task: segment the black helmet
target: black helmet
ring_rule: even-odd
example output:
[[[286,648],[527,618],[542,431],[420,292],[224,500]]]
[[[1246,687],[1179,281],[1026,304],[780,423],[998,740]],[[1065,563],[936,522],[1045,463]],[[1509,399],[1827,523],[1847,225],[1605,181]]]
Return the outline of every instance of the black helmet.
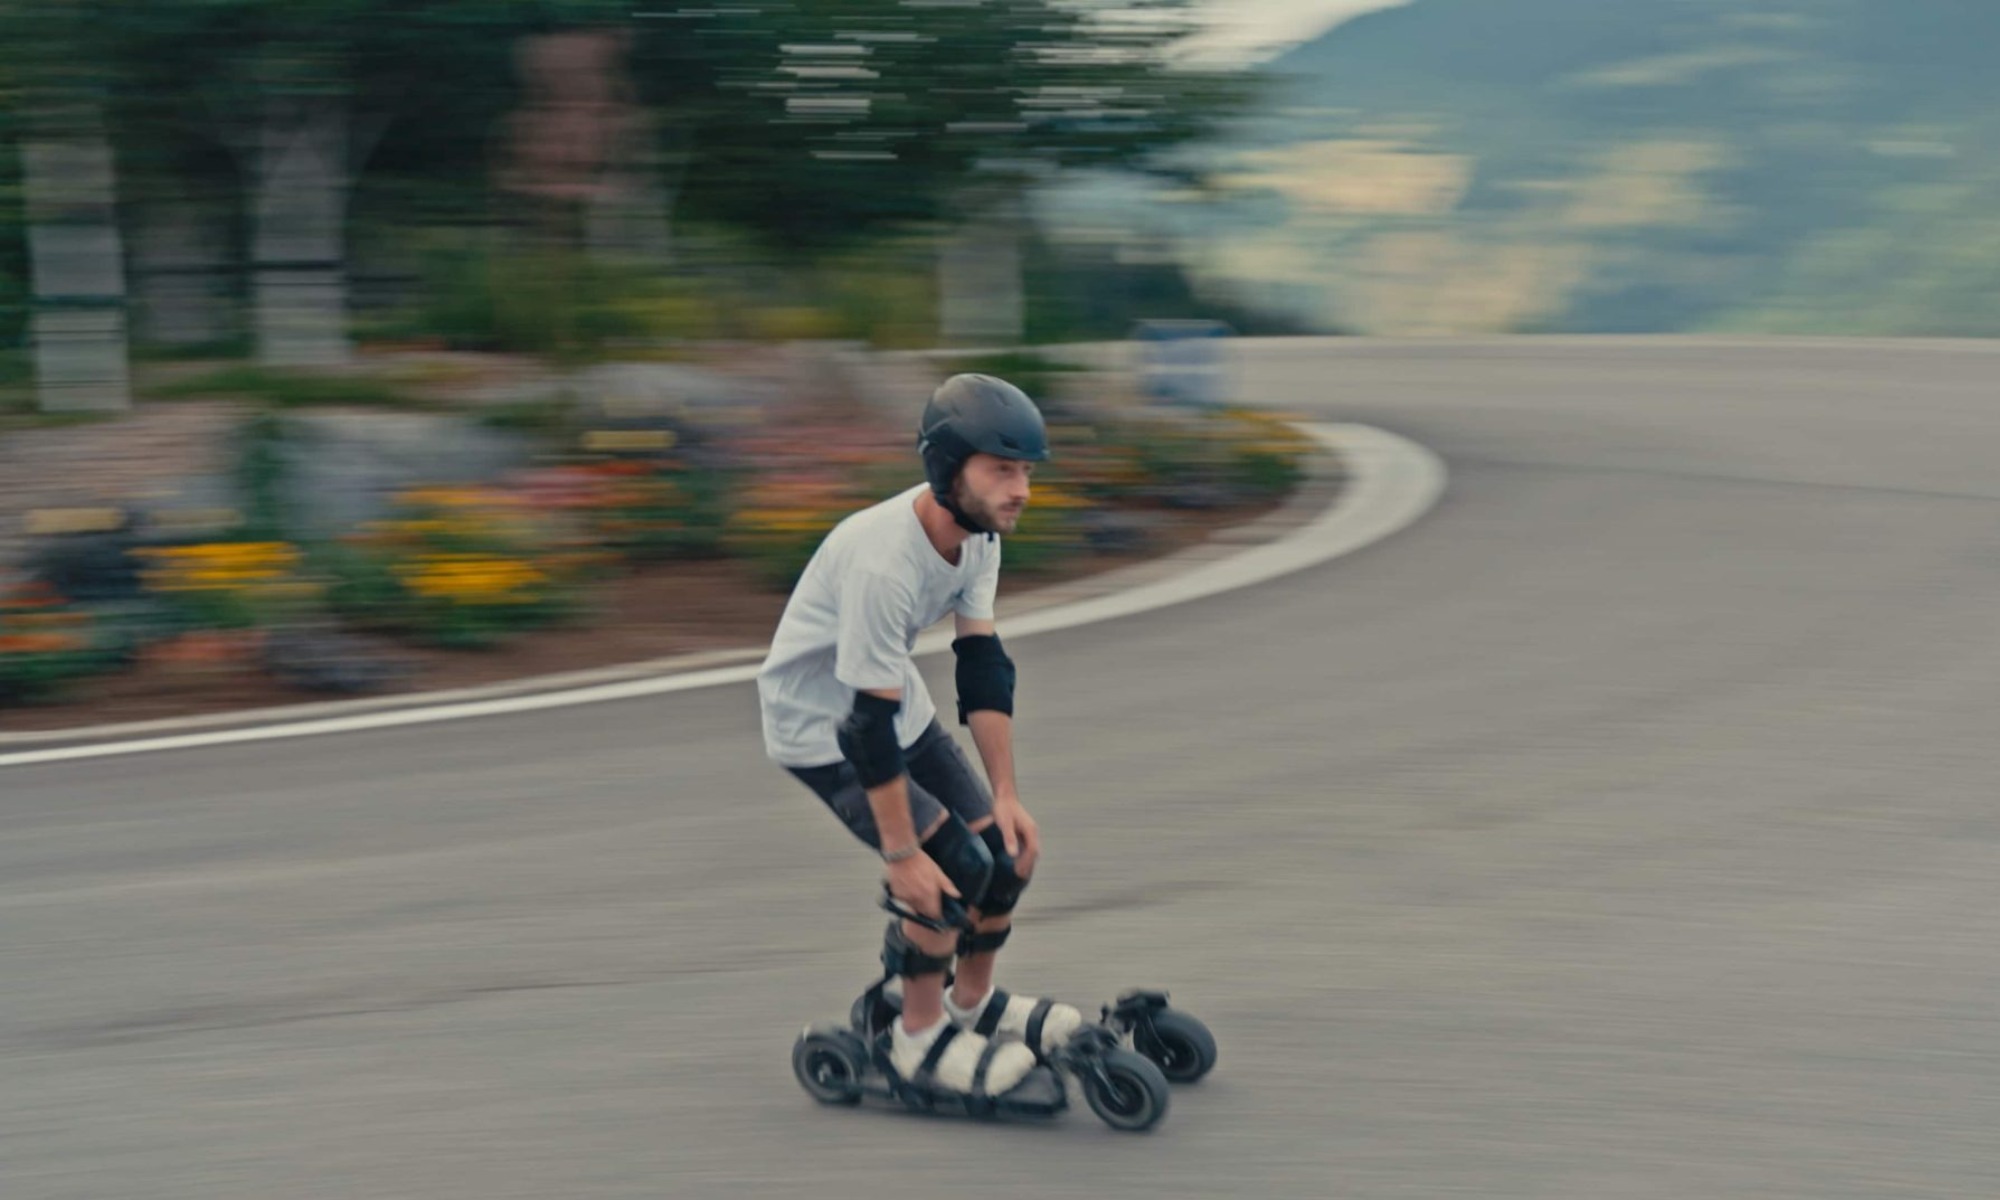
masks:
[[[941,504],[956,517],[961,526],[973,532],[991,533],[961,512],[951,497],[953,481],[972,454],[982,452],[1004,458],[1038,462],[1049,459],[1048,437],[1043,419],[1035,403],[1019,388],[995,377],[981,374],[959,374],[948,379],[934,392],[920,419],[918,446],[930,488]]]

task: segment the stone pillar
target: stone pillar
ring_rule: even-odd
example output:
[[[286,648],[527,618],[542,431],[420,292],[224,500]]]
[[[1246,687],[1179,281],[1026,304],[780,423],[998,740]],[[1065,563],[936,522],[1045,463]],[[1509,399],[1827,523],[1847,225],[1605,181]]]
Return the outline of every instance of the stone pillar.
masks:
[[[100,133],[38,138],[25,143],[22,150],[34,302],[31,336],[36,367],[38,406],[45,412],[121,411],[131,407],[126,292],[120,237],[115,217],[116,185],[110,145]]]
[[[138,212],[132,239],[134,317],[135,333],[144,341],[172,347],[206,345],[227,339],[236,332],[234,314],[222,288],[231,258],[223,220],[214,206],[189,199],[171,199],[145,205]]]
[[[947,238],[938,255],[940,340],[947,346],[1015,346],[1023,339],[1025,327],[1022,238],[1025,216],[1018,197],[1010,197],[980,205],[967,222]]]
[[[260,362],[278,366],[325,366],[346,364],[350,357],[347,318],[345,225],[349,186],[349,131],[345,100],[333,98],[295,105],[275,102],[261,134],[254,201],[253,276],[257,352]]]

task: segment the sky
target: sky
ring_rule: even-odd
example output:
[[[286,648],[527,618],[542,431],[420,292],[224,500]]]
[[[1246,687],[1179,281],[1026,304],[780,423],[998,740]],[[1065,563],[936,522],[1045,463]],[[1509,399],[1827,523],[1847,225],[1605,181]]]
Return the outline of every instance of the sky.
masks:
[[[1187,50],[1222,61],[1242,62],[1267,57],[1291,45],[1311,39],[1337,23],[1366,12],[1399,5],[1407,0],[1208,0],[1209,32],[1190,40]]]

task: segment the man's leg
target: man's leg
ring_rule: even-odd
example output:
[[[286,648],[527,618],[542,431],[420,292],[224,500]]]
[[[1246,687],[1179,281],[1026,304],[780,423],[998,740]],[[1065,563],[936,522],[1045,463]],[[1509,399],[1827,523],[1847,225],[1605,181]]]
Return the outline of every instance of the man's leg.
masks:
[[[937,722],[933,722],[912,746],[908,762],[911,779],[966,824],[967,828],[988,846],[997,867],[1003,858],[1007,860],[1006,879],[1013,880],[1012,865],[998,836],[986,832],[994,825],[991,795],[959,745]],[[952,1001],[961,1011],[981,1002],[991,993],[998,948],[965,952],[970,939],[954,939],[962,951],[955,965]],[[1007,912],[986,912],[990,896],[964,896],[964,900],[976,920],[975,933],[999,935],[1011,925],[1011,898],[1019,892],[1018,884],[1008,888]],[[996,875],[994,882],[1006,883]]]
[[[1037,1057],[1024,1046],[993,1041],[945,1020],[944,977],[958,943],[958,930],[935,931],[913,920],[893,920],[885,927],[884,970],[903,979],[902,1013],[892,1031],[891,1061],[904,1079],[954,1091],[998,1095],[1020,1084],[1034,1067]],[[986,845],[914,778],[908,788],[913,826],[921,831],[924,848],[969,904],[985,891],[991,864]],[[863,843],[879,851],[880,839],[866,793],[851,765],[839,763],[820,767],[791,769]]]
[[[964,897],[978,919],[975,932],[961,939],[954,984],[945,1009],[956,1024],[987,1034],[1002,1032],[1020,1035],[1041,1055],[1063,1043],[1083,1022],[1080,1011],[1069,1005],[1023,996],[1011,996],[993,985],[998,953],[1011,932],[1013,910],[1027,881],[1014,871],[1015,864],[993,824],[992,797],[957,742],[935,722],[911,749],[907,762],[911,778],[975,831],[994,861],[989,884],[980,897]]]
[[[815,793],[859,841],[879,853],[881,840],[866,793],[852,765],[843,762],[808,768],[789,768],[791,774]],[[921,1031],[936,1025],[946,1015],[942,1003],[945,973],[941,970],[903,977],[903,1018],[905,1031]],[[937,798],[912,779],[909,789],[912,821],[928,851],[935,848],[937,835],[953,817]],[[899,926],[905,945],[923,955],[949,960],[958,940],[955,931],[938,932],[906,918]]]
[[[959,930],[936,931],[906,919],[890,925],[884,966],[904,977],[903,1011],[891,1035],[890,1059],[896,1071],[906,1080],[963,1092],[1000,1094],[1019,1084],[1035,1066],[1038,1056],[1021,1043],[994,1038],[950,1018],[942,984],[960,935]],[[965,899],[987,893],[992,863],[987,844],[955,816],[948,815],[924,837],[924,849]]]
[[[940,972],[904,977],[901,1022],[906,1033],[919,1034],[933,1027],[945,1018],[943,1003],[945,973]],[[933,930],[913,920],[904,919],[901,925],[903,936],[926,955],[945,957],[951,955],[958,941],[957,932]],[[947,820],[951,819],[949,813],[941,813],[935,822],[921,832],[920,840],[930,844]]]
[[[961,954],[957,960],[952,991],[953,1002],[962,1011],[969,1010],[984,1001],[993,990],[993,980],[999,951],[995,949]],[[976,910],[975,933],[991,935],[1011,930],[1012,912],[988,915]],[[990,815],[969,827],[976,833],[982,833],[994,823]],[[1027,882],[1026,876],[1021,878],[1023,885]]]

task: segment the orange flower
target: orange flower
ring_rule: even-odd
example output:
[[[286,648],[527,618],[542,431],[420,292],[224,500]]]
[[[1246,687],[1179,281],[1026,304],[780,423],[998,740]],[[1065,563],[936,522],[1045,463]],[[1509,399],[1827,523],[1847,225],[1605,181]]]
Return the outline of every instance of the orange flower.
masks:
[[[50,632],[0,635],[0,654],[21,655],[57,653],[85,648],[87,642],[76,635]]]

